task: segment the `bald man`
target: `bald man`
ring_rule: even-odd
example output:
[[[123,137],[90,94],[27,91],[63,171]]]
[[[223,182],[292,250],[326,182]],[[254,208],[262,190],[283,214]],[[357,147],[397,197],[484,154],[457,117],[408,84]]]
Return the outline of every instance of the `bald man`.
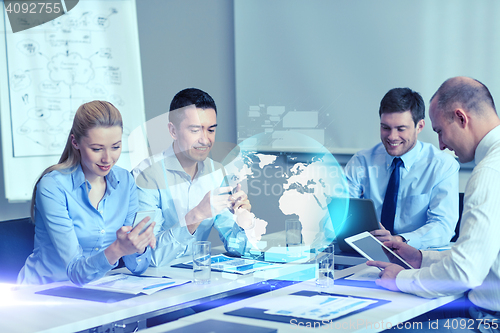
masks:
[[[455,77],[444,82],[431,99],[429,114],[432,122],[433,129],[438,135],[441,150],[447,148],[455,152],[461,163],[475,161],[476,165],[466,186],[462,219],[459,238],[450,250],[441,252],[421,251],[401,242],[385,242],[417,270],[405,270],[398,265],[372,261],[367,264],[383,268],[377,284],[391,290],[409,293],[424,297],[435,297],[467,293],[465,298],[460,301],[459,309],[443,309],[442,318],[460,317],[473,320],[475,331],[485,329],[485,320],[494,331],[498,331],[500,320],[500,120],[496,112],[493,99],[487,87],[477,80],[464,77]],[[437,313],[428,318],[439,318]],[[447,321],[439,319],[440,326]],[[493,321],[497,323],[496,328],[491,326]]]

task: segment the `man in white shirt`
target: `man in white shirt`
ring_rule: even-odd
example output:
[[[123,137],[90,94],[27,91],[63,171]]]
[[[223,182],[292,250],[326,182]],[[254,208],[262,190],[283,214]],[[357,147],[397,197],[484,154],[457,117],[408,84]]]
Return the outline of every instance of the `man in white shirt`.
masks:
[[[248,236],[255,236],[251,241],[258,240],[265,229],[266,222],[256,218],[250,211],[251,206],[246,194],[241,189],[239,183],[234,189],[226,185],[224,177],[225,171],[223,166],[208,157],[214,143],[217,124],[217,111],[215,103],[211,96],[204,91],[194,88],[189,88],[181,91],[175,95],[170,105],[168,130],[174,141],[168,149],[141,164],[147,167],[138,167],[133,171],[138,188],[139,210],[155,210],[159,212],[155,217],[156,226],[154,230],[157,240],[157,246],[152,255],[152,265],[157,266],[166,265],[176,258],[190,254],[194,242],[207,240],[212,228],[216,228],[227,251],[235,255],[243,255],[251,247]]]
[[[474,79],[463,77],[456,77],[445,81],[431,99],[430,114],[433,128],[439,137],[440,148],[454,150],[461,163],[475,161],[476,165],[466,186],[459,238],[450,250],[441,252],[427,251],[420,251],[400,242],[385,242],[416,269],[406,271],[398,265],[372,261],[367,264],[383,268],[377,284],[390,290],[407,292],[424,297],[435,297],[467,293],[465,302],[469,302],[467,308],[459,311],[445,313],[445,318],[458,317],[471,318],[475,324],[475,329],[499,331],[500,323],[500,166],[500,120],[496,112],[492,96],[485,85]],[[446,320],[439,320],[440,324],[445,324]],[[492,326],[493,321],[498,324]]]

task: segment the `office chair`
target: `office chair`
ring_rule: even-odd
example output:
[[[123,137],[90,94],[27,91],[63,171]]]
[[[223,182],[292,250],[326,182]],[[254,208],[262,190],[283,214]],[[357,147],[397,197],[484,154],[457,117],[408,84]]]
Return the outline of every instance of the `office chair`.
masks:
[[[31,222],[30,218],[24,218],[8,221],[0,222],[0,282],[7,283],[15,283],[19,272],[28,256],[33,252],[34,246],[35,225]]]

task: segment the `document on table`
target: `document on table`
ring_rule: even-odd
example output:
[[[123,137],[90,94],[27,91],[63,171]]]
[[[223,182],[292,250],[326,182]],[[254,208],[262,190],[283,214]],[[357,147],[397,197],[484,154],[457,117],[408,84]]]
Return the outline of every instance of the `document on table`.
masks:
[[[144,293],[149,295],[158,291],[169,288],[185,284],[191,282],[191,280],[181,279],[175,279],[155,277],[148,277],[124,274],[118,274],[114,275],[109,275],[85,285],[84,288],[106,290],[134,294]]]
[[[217,271],[240,274],[248,274],[260,270],[282,267],[281,264],[270,263],[249,259],[236,258],[230,257],[223,255],[216,255],[211,258],[211,269]],[[185,263],[185,265],[192,267],[193,263],[192,261]]]
[[[268,309],[264,313],[268,314],[294,317],[322,321],[328,321],[337,318],[366,307],[377,302],[376,300],[352,297],[348,297],[327,295],[318,295],[310,297],[306,297],[294,295],[286,295],[288,296],[277,297],[270,302],[269,300],[252,305],[252,307]]]

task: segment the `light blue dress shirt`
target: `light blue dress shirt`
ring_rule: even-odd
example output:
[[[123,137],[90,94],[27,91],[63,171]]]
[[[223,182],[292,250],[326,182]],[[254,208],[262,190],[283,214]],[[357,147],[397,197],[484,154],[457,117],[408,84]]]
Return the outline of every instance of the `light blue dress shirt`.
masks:
[[[411,246],[421,249],[443,246],[449,243],[454,234],[454,230],[458,219],[459,181],[458,176],[459,164],[453,157],[439,150],[431,144],[417,141],[415,147],[401,157],[405,167],[401,167],[400,181],[394,225],[394,233],[403,236]],[[344,168],[349,187],[351,197],[366,198],[373,200],[380,221],[382,206],[390,176],[393,170],[392,161],[395,157],[388,154],[383,144],[379,143],[373,148],[356,153]]]
[[[235,216],[226,209],[214,217],[203,220],[193,234],[188,231],[185,221],[185,215],[200,203],[204,196],[210,191],[221,186],[224,176],[222,165],[208,158],[198,164],[198,171],[193,180],[184,170],[174,153],[173,148],[169,146],[167,150],[144,161],[141,166],[133,170],[138,188],[139,210],[156,210],[155,223],[156,221],[155,232],[157,243],[152,255],[152,265],[161,266],[170,263],[173,259],[191,254],[193,243],[197,241],[206,241],[213,226],[217,229],[227,251],[236,255],[243,255],[247,249],[247,238],[245,232],[235,221]]]
[[[75,172],[53,171],[45,175],[37,185],[35,207],[35,241],[34,252],[28,258],[18,277],[18,283],[29,284],[41,284],[69,280],[79,286],[100,278],[118,264],[110,265],[103,251],[116,240],[116,231],[124,225],[131,225],[138,207],[136,186],[133,178],[127,170],[114,166],[105,178],[107,183],[106,191],[96,210],[88,198],[88,192],[91,188],[79,164]],[[126,266],[135,274],[140,274],[146,270],[149,265],[151,254],[150,246],[142,255],[134,254],[123,257]]]

